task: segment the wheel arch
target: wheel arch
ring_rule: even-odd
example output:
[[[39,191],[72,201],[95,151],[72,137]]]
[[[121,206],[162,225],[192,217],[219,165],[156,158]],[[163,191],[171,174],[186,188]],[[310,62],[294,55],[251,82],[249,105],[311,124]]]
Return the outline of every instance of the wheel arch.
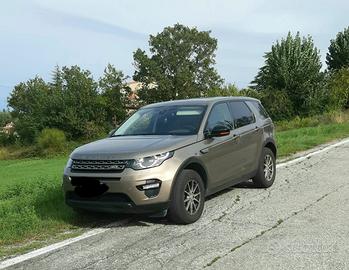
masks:
[[[203,181],[205,189],[205,193],[206,193],[208,186],[208,176],[206,167],[201,160],[197,159],[199,158],[192,157],[183,162],[181,166],[178,168],[171,186],[171,198],[174,186],[178,180],[178,177],[181,171],[182,171],[185,169],[190,169],[196,171],[201,177]]]
[[[274,153],[275,159],[277,156],[277,149],[276,144],[274,139],[270,138],[269,138],[265,141],[264,146],[264,147],[268,148]]]

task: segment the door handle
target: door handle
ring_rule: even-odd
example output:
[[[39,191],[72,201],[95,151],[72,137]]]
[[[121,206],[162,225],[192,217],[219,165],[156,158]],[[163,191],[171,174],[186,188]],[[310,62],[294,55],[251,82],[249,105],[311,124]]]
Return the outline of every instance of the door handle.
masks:
[[[240,139],[240,135],[234,134],[231,140],[234,141],[238,141]]]
[[[260,129],[257,125],[254,129],[255,132],[258,132]]]

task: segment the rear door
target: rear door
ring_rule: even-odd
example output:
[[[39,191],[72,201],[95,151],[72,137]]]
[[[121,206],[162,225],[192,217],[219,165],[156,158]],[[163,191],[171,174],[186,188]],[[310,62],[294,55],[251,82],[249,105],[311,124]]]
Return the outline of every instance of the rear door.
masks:
[[[243,101],[231,101],[229,103],[233,118],[234,122],[234,127],[233,133],[237,136],[239,143],[239,149],[236,155],[238,155],[240,159],[240,167],[239,169],[240,177],[249,175],[254,172],[257,168],[259,162],[260,152],[261,143],[263,134],[261,129],[258,125],[258,123],[254,114],[247,104]]]

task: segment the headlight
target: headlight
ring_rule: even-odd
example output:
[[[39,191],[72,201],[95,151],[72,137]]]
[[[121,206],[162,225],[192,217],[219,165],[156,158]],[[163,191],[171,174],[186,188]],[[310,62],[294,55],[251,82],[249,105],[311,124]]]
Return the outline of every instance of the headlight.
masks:
[[[133,160],[131,167],[136,170],[138,170],[150,168],[158,166],[162,164],[165,160],[171,158],[175,152],[171,151],[169,152],[168,152],[156,155],[138,159]]]
[[[69,158],[66,165],[66,168],[71,168],[73,160],[70,158]]]

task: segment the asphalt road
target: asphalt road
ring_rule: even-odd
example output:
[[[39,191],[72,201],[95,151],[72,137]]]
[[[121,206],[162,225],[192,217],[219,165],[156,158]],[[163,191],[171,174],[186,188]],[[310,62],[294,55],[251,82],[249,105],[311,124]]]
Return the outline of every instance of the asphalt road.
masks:
[[[349,144],[345,144],[295,164],[289,165],[278,169],[276,183],[268,190],[251,188],[250,185],[231,188],[207,200],[203,217],[195,224],[183,226],[172,225],[163,220],[132,217],[131,223],[113,228],[103,233],[72,244],[56,251],[40,256],[13,266],[9,269],[200,269],[204,268],[221,269],[349,269]]]

